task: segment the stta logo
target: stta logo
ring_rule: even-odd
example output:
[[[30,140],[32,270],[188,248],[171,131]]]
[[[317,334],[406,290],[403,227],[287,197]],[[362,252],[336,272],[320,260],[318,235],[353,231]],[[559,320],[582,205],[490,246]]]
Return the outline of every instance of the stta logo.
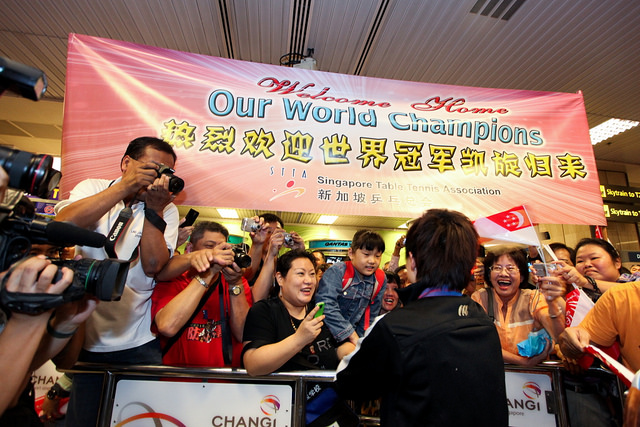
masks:
[[[275,415],[280,408],[280,402],[278,397],[274,395],[267,395],[261,400],[260,404],[260,408],[263,413],[268,416]]]
[[[541,388],[534,382],[526,382],[523,386],[523,392],[526,397],[530,399],[537,399],[541,394]]]

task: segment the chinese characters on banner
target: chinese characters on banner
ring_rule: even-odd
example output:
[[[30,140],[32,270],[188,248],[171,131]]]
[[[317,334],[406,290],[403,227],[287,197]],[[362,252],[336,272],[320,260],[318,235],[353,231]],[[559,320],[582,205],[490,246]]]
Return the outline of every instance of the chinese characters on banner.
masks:
[[[88,177],[117,178],[119,162],[129,140],[144,135],[161,137],[174,146],[178,156],[176,172],[187,184],[176,202],[181,204],[350,215],[416,217],[429,208],[459,209],[472,219],[526,204],[534,223],[605,224],[597,172],[581,93],[575,94],[449,86],[344,75],[218,58],[74,34],[69,39],[63,142],[63,198],[76,183]]]

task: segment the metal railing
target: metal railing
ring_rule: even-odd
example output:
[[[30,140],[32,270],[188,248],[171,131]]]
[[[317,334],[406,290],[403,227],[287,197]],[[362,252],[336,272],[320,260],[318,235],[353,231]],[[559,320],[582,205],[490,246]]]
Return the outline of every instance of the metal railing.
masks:
[[[121,379],[141,378],[150,379],[187,378],[205,380],[227,380],[240,383],[271,383],[275,382],[291,384],[294,391],[292,414],[292,426],[301,427],[305,426],[305,418],[306,386],[308,382],[332,382],[335,375],[335,371],[307,371],[274,373],[267,376],[249,376],[245,369],[223,368],[180,367],[160,365],[107,365],[88,363],[79,363],[65,372],[77,373],[103,374],[104,378],[100,409],[98,417],[98,426],[109,427],[113,408],[113,400],[116,390],[117,382]]]
[[[332,382],[335,375],[335,371],[307,371],[274,373],[270,375],[251,377],[244,369],[218,368],[179,367],[160,365],[155,366],[145,365],[111,365],[107,366],[100,364],[78,363],[73,369],[66,371],[76,373],[91,373],[104,375],[103,387],[98,425],[106,427],[110,425],[113,408],[114,398],[118,381],[124,379],[164,380],[181,378],[190,379],[197,379],[205,382],[209,380],[222,380],[237,383],[268,383],[291,384],[293,391],[292,414],[292,426],[301,427],[305,425],[305,409],[307,386],[307,382]],[[550,376],[554,393],[546,398],[555,413],[556,425],[561,426],[568,425],[565,392],[563,382],[564,371],[560,363],[546,363],[530,368],[524,368],[514,365],[505,365],[505,372],[532,373],[543,373]],[[361,416],[362,425],[373,426],[379,425],[379,418]],[[602,373],[611,374],[606,371],[598,369]]]

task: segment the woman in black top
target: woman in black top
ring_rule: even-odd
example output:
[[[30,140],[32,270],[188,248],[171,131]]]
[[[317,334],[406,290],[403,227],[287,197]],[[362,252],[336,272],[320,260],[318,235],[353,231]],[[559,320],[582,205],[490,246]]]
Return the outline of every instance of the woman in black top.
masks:
[[[279,297],[256,302],[250,310],[246,319],[243,337],[244,345],[242,362],[250,375],[265,375],[277,371],[284,371],[318,369],[335,369],[343,355],[353,348],[348,343],[338,346],[329,330],[324,324],[324,315],[314,318],[318,310],[313,304],[313,297],[317,287],[315,272],[315,257],[302,249],[294,249],[279,257],[276,270],[276,278],[280,287]]]

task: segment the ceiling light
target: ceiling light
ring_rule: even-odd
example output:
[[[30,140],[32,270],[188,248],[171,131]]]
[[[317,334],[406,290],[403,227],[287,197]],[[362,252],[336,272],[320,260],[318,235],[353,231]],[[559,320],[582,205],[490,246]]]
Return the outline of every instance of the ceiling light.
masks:
[[[609,138],[632,128],[638,125],[638,121],[625,120],[612,118],[590,129],[590,136],[592,144],[594,145]]]
[[[238,219],[239,217],[235,209],[229,209],[217,208],[217,210],[219,214],[222,218],[229,219]]]
[[[325,215],[321,215],[318,220],[317,223],[320,224],[324,224],[329,225],[334,223],[338,218],[338,216]]]

